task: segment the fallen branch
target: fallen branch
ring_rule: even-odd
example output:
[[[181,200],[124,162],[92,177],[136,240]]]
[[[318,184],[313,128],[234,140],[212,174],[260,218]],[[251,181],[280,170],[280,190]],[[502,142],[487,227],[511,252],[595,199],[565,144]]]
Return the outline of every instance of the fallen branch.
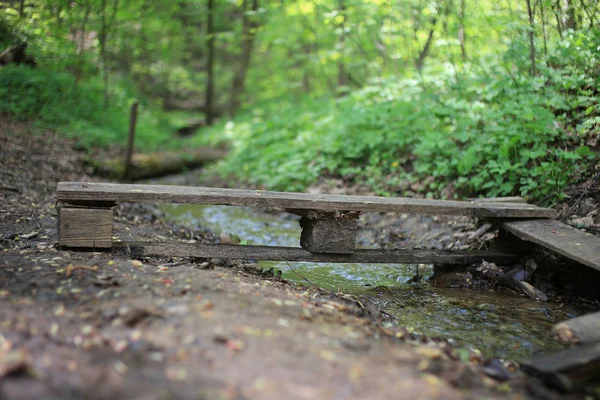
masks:
[[[206,163],[220,160],[226,155],[227,150],[222,148],[203,147],[187,152],[165,152],[145,154],[134,154],[132,158],[132,166],[129,178],[131,180],[136,180],[157,177],[184,171],[184,170],[198,167]],[[92,165],[95,173],[101,176],[119,179],[123,176],[125,168],[125,164],[121,156],[120,158],[94,160],[88,160],[88,163]]]

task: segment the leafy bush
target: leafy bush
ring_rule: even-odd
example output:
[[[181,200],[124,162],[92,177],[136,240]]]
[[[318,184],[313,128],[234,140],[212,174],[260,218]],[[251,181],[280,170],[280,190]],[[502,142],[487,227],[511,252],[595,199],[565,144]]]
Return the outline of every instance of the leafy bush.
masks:
[[[555,49],[564,65],[542,66],[539,76],[531,77],[525,71],[511,70],[503,60],[494,60],[463,71],[460,75],[450,65],[445,71],[415,79],[391,79],[374,82],[342,99],[305,100],[301,102],[281,101],[274,105],[255,109],[253,113],[229,127],[229,136],[236,145],[233,154],[220,166],[219,173],[278,190],[303,190],[322,176],[340,176],[351,182],[367,184],[383,195],[399,194],[455,197],[479,195],[491,196],[520,195],[547,204],[560,199],[573,176],[584,174],[591,158],[597,156],[584,144],[586,137],[598,134],[597,62],[589,50],[598,46],[597,40],[574,35]],[[581,59],[586,50],[589,58]]]

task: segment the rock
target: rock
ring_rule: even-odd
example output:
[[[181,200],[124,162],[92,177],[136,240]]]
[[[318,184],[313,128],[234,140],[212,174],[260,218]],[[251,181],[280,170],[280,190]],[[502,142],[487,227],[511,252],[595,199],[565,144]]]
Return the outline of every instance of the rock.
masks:
[[[474,367],[470,365],[462,363],[458,363],[455,369],[452,370],[447,378],[450,384],[458,388],[465,389],[470,388],[474,388],[482,386],[482,381],[481,377]]]
[[[160,318],[164,317],[164,312],[160,309],[152,305],[137,305],[133,307],[124,306],[119,309],[119,314],[123,323],[129,327],[133,328],[145,319],[149,317],[156,317]]]
[[[487,376],[500,382],[504,382],[510,378],[510,374],[509,372],[498,359],[492,359],[482,368],[482,372]]]
[[[473,277],[471,273],[467,272],[463,273],[459,272],[447,272],[434,275],[430,278],[430,282],[435,286],[441,287],[458,288],[467,288],[471,286],[472,279]]]
[[[570,223],[572,226],[579,227],[589,227],[595,225],[593,218],[591,216],[588,216],[584,217],[571,219]]]
[[[533,274],[536,270],[538,266],[535,260],[533,259],[527,259],[525,263],[525,269],[527,273],[528,276],[532,276]]]
[[[199,269],[207,270],[208,269],[214,269],[215,267],[214,265],[209,262],[206,261],[199,264],[194,265],[194,268]]]
[[[528,276],[528,275],[524,267],[520,265],[517,265],[516,267],[512,269],[505,273],[505,277],[509,277],[517,281],[523,281],[527,280]]]
[[[504,273],[502,269],[498,267],[495,263],[490,263],[482,260],[481,264],[475,270],[480,273],[484,278],[494,279],[500,276]]]

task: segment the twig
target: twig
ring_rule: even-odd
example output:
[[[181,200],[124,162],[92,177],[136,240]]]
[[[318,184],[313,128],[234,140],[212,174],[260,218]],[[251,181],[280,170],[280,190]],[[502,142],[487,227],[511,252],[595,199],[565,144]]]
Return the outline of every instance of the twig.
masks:
[[[563,217],[559,220],[562,221],[569,215],[570,215],[572,210],[578,205],[581,200],[588,192],[592,187],[592,183],[594,183],[599,176],[600,178],[600,171],[598,171],[590,180],[590,181],[586,188],[585,188],[577,199],[572,206],[571,205]]]
[[[291,271],[293,272],[301,278],[313,286],[317,288],[319,288],[319,286],[314,283],[307,278],[302,275],[295,270],[287,260],[286,263]]]

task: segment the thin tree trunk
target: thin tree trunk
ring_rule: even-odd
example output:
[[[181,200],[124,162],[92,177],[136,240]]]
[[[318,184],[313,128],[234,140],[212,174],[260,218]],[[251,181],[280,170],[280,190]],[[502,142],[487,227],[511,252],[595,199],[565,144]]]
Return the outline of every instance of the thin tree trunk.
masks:
[[[565,28],[567,29],[571,29],[575,30],[577,28],[577,24],[575,14],[575,8],[571,2],[571,0],[562,0],[564,1],[564,5],[563,10],[565,21]]]
[[[530,47],[531,72],[531,75],[534,76],[537,74],[536,67],[535,50],[534,35],[534,31],[535,25],[533,11],[531,5],[531,0],[526,0],[527,7],[529,20],[529,26],[530,24],[528,35],[529,35]]]
[[[543,38],[544,54],[547,59],[548,54],[547,45],[547,38],[546,19],[545,12],[544,1],[540,1],[540,10],[542,21],[542,30]]]
[[[338,88],[347,86],[349,81],[347,72],[345,68],[344,62],[344,58],[343,54],[344,50],[346,35],[345,31],[346,15],[346,7],[345,0],[339,0],[339,12],[342,17],[342,21],[339,25],[340,30],[339,43],[341,55],[338,63],[338,67],[337,84]]]
[[[463,61],[467,61],[467,56],[465,44],[464,21],[465,4],[466,0],[461,0],[459,12],[459,19],[458,36],[460,44],[461,49],[461,53]]]
[[[100,53],[102,62],[103,78],[103,86],[104,108],[108,110],[109,102],[109,79],[108,56],[107,48],[109,32],[115,21],[115,20],[119,5],[119,0],[114,0],[112,14],[108,20],[107,15],[107,0],[102,0],[101,5],[101,27],[99,35]]]
[[[554,15],[555,15],[557,28],[560,38],[563,39],[563,28],[561,19],[560,14],[560,6],[558,2],[560,0],[557,0],[553,7]]]
[[[596,9],[593,14],[590,11],[584,0],[580,0],[580,3],[590,22],[589,23],[589,28],[594,28],[595,19],[596,12],[598,8],[598,2],[596,5]]]
[[[416,61],[416,67],[419,72],[421,72],[424,66],[424,62],[429,53],[431,44],[432,42],[435,31],[435,27],[437,24],[437,16],[432,19],[430,31],[426,42],[423,48],[420,52]]]
[[[240,99],[244,90],[246,74],[251,62],[251,58],[257,27],[258,29],[257,14],[259,6],[258,0],[252,0],[252,5],[251,7],[252,15],[248,15],[247,8],[247,4],[249,0],[244,0],[243,5],[244,16],[243,17],[242,50],[241,57],[232,84],[229,108],[229,114],[231,118],[239,109],[241,105]]]
[[[20,0],[19,9],[19,16],[22,17],[23,17],[24,13],[24,6],[25,0]]]
[[[79,35],[79,39],[76,44],[77,44],[77,55],[75,69],[75,80],[74,87],[76,91],[82,74],[81,67],[82,62],[83,52],[85,46],[86,34],[86,30],[87,24],[91,11],[91,7],[88,1],[85,5],[86,7],[84,17],[80,28]],[[77,41],[77,35],[76,38]]]
[[[302,77],[302,84],[303,92],[308,94],[311,90],[311,84],[310,79],[309,68],[305,67],[303,68]],[[303,47],[305,58],[304,56],[304,60],[305,64],[307,59],[308,61],[310,58],[311,51],[312,49],[310,44],[304,43]]]
[[[103,82],[103,88],[104,108],[107,109],[109,101],[108,96],[108,72],[107,63],[106,44],[108,32],[107,20],[106,11],[106,0],[102,0],[101,5],[101,26],[98,39],[99,39],[100,53],[101,60],[102,64]]]
[[[214,72],[215,50],[214,14],[214,0],[207,0],[207,78],[205,96],[205,105],[206,125],[211,126],[214,122]]]

